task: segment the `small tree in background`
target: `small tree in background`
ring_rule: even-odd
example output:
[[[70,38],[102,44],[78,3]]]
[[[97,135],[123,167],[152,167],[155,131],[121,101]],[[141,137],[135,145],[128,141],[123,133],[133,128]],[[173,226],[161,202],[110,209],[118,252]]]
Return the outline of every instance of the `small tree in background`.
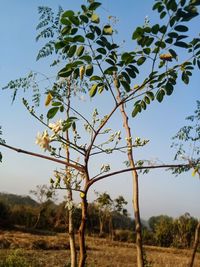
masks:
[[[51,188],[50,188],[46,185],[37,185],[35,190],[30,190],[30,192],[36,199],[39,204],[38,210],[37,217],[36,221],[33,227],[36,228],[40,222],[42,214],[45,212],[49,205],[53,201],[55,201],[56,197],[55,190]]]

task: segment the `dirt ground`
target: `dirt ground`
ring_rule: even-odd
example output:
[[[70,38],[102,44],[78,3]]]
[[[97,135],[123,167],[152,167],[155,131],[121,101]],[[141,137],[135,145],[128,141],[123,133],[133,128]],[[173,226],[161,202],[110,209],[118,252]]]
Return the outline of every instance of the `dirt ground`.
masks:
[[[67,234],[44,235],[25,233],[18,231],[0,231],[0,259],[5,258],[10,253],[16,249],[20,249],[24,256],[30,263],[30,267],[34,266],[53,267],[65,267],[69,266],[70,259],[68,238]],[[127,267],[136,266],[136,249],[134,244],[122,242],[111,241],[106,239],[93,237],[87,237],[87,267]],[[192,250],[182,250],[170,248],[162,248],[145,246],[146,257],[151,267],[184,267],[188,266],[188,262],[191,255]],[[195,260],[195,267],[200,267],[200,253],[198,253]]]

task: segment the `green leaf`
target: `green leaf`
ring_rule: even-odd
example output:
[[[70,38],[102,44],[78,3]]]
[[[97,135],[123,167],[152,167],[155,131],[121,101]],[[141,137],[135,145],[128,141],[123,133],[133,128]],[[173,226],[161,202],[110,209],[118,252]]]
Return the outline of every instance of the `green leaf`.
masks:
[[[74,42],[77,42],[84,43],[85,40],[83,36],[79,35],[76,35],[73,39]]]
[[[168,82],[165,87],[165,90],[167,95],[171,95],[173,92],[174,88],[172,84]]]
[[[72,10],[69,10],[65,11],[63,14],[62,12],[62,17],[70,17],[74,16],[74,12]]]
[[[184,42],[179,41],[175,43],[174,44],[174,45],[180,47],[184,48],[188,48],[188,44]]]
[[[61,106],[63,104],[60,102],[54,102],[53,101],[52,106]]]
[[[79,26],[80,24],[80,22],[77,16],[70,16],[69,19],[75,26]]]
[[[55,49],[57,50],[61,49],[66,46],[66,42],[62,41],[58,42],[56,42],[55,45]]]
[[[179,25],[174,28],[176,31],[183,32],[187,32],[188,31],[188,27],[184,25]]]
[[[200,70],[200,60],[197,60],[197,65]]]
[[[88,23],[89,21],[88,17],[84,15],[80,15],[80,18],[84,23]]]
[[[73,70],[74,69],[69,69],[65,67],[66,68],[61,69],[58,73],[58,76],[61,77],[65,78],[68,77],[72,74]]]
[[[156,97],[157,101],[161,103],[164,97],[165,93],[166,92],[162,89],[158,90],[158,91],[156,95]]]
[[[102,48],[98,48],[97,51],[98,52],[104,55],[106,55],[107,54],[106,49]]]
[[[169,49],[169,53],[171,54],[173,58],[177,60],[178,57],[176,53],[173,49]]]
[[[115,62],[108,58],[109,59],[105,59],[105,61],[109,64],[113,66],[115,66]]]
[[[159,24],[155,24],[151,29],[151,31],[153,34],[157,34],[159,30]]]
[[[89,92],[90,97],[96,96],[95,95],[97,91],[98,84],[93,84]]]
[[[136,104],[132,112],[132,117],[134,117],[139,113],[141,112],[141,107],[138,103],[137,106]]]
[[[48,111],[47,116],[48,119],[51,119],[55,116],[59,109],[59,107],[55,107],[53,108],[52,108]]]
[[[91,76],[93,73],[93,64],[92,66],[91,64],[87,66],[85,72],[87,76]]]
[[[92,32],[90,32],[86,34],[85,37],[91,40],[94,40],[95,38],[95,34]]]
[[[181,77],[183,82],[187,85],[188,83],[189,85],[189,77],[185,71],[182,72],[182,77]]]
[[[146,110],[146,103],[142,100],[140,103],[141,108],[145,110]]]
[[[144,29],[140,27],[137,27],[135,31],[133,32],[132,37],[133,40],[137,39],[143,36],[144,32]]]
[[[82,56],[82,55],[84,52],[84,46],[79,46],[79,47],[76,52],[77,57],[78,56]]]
[[[140,57],[137,61],[137,65],[139,66],[143,64],[146,60],[146,57]]]
[[[91,19],[92,22],[98,24],[100,21],[100,19],[98,15],[94,13],[93,12]]]
[[[147,91],[146,94],[153,102],[154,99],[154,93],[150,91]]]
[[[104,74],[112,75],[113,73],[114,72],[118,70],[119,69],[115,66],[114,66],[107,68],[104,72]]]
[[[167,14],[166,11],[163,11],[160,15],[160,19],[163,19],[166,15]]]
[[[88,55],[84,55],[79,58],[80,59],[86,61],[87,63],[91,63],[92,61],[92,60],[91,56]]]
[[[160,27],[159,31],[164,34],[166,33],[167,29],[168,28],[164,25],[161,27]]]
[[[70,34],[73,35],[77,33],[78,29],[79,28],[72,28]]]
[[[113,34],[113,30],[111,26],[109,25],[105,25],[103,28],[103,34],[106,35],[112,35]]]
[[[146,96],[145,95],[144,100],[146,104],[150,104],[150,100],[149,97]]]
[[[168,36],[171,38],[177,38],[178,37],[178,33],[174,32],[170,32],[169,34],[168,32]]]
[[[133,69],[129,67],[130,68],[125,68],[126,71],[130,77],[134,79],[135,77],[136,79],[136,74],[134,70]]]
[[[94,75],[94,77],[93,75],[90,79],[90,81],[97,81],[95,80],[99,81],[102,81],[102,78],[99,76]]]
[[[149,48],[144,48],[143,51],[145,54],[149,55],[151,51],[151,49]]]
[[[121,80],[120,81],[120,82],[124,88],[126,92],[130,92],[131,89],[129,83],[125,81]]]
[[[71,57],[69,58],[73,57],[74,53],[75,54],[77,46],[76,45],[72,45],[74,46],[71,46],[69,50],[67,55],[69,56],[67,57]]]
[[[92,3],[91,3],[88,9],[91,10],[96,10],[100,5],[101,7],[101,3],[99,2],[94,2]]]
[[[121,74],[130,85],[131,81],[131,80],[129,76],[126,72],[121,72]]]

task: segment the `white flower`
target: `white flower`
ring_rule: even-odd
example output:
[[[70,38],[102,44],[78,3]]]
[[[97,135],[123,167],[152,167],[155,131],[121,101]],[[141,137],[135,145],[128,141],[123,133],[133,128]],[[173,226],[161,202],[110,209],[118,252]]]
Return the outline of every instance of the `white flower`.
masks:
[[[55,123],[49,123],[49,126],[56,135],[59,131],[61,131],[63,127],[63,125],[62,127],[63,121],[61,119]]]
[[[47,131],[45,130],[42,134],[38,133],[36,139],[36,144],[37,144],[43,149],[45,150],[43,151],[49,150],[50,152],[51,148],[49,144],[51,141]]]

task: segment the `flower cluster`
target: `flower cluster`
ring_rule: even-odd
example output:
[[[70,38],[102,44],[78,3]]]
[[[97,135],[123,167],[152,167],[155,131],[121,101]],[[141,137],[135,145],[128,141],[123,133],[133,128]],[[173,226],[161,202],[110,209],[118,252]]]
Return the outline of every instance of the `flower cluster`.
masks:
[[[49,123],[49,126],[54,133],[56,134],[63,129],[63,122],[61,119],[55,123]]]
[[[38,144],[44,151],[49,150],[47,151],[51,151],[51,149],[50,142],[54,140],[55,140],[55,135],[59,133],[63,128],[63,122],[60,118],[60,120],[54,123],[49,123],[49,128],[55,133],[51,136],[50,137],[46,129],[42,134],[38,133],[36,139],[36,144]]]
[[[45,150],[43,151],[49,150],[47,151],[51,151],[50,142],[51,142],[51,138],[49,136],[48,132],[45,130],[42,134],[38,133],[36,139],[36,144],[37,144],[43,149]]]

